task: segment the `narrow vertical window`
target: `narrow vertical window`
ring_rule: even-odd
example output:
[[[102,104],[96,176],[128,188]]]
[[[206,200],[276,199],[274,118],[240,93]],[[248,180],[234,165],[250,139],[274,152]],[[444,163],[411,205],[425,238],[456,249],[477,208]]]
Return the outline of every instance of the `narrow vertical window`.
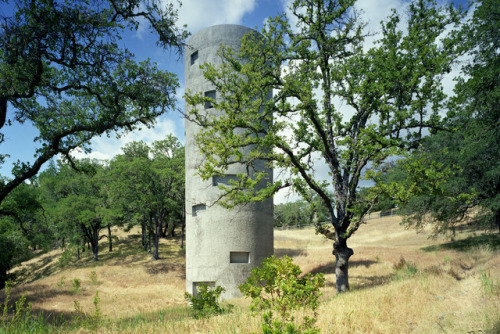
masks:
[[[190,59],[190,64],[193,65],[195,64],[198,58],[198,51],[196,51],[192,53]]]
[[[210,98],[214,100],[216,99],[216,91],[214,90],[210,91],[206,91],[204,96]],[[205,102],[205,109],[213,108],[213,103],[211,102]]]

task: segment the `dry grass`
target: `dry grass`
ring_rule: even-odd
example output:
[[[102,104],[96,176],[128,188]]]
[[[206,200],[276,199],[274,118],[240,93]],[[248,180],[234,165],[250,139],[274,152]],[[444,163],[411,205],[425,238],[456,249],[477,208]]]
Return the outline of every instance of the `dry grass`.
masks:
[[[451,243],[445,239],[429,240],[426,234],[417,234],[400,226],[398,216],[371,220],[352,237],[350,244],[355,253],[350,260],[350,274],[351,292],[340,296],[335,294],[332,243],[315,234],[313,230],[275,231],[275,253],[279,256],[286,254],[292,257],[305,273],[325,273],[326,281],[318,316],[318,325],[324,333],[500,333],[500,246],[493,250],[483,244],[500,245],[497,235],[483,237],[467,232],[460,234],[458,241]],[[26,290],[35,310],[56,316],[70,317],[74,310],[74,301],[78,300],[84,309],[90,312],[95,291],[99,291],[101,310],[107,319],[100,332],[109,333],[246,333],[260,332],[260,318],[251,316],[248,299],[237,299],[229,301],[234,307],[233,312],[205,320],[196,320],[191,317],[183,296],[185,285],[184,253],[179,249],[177,240],[161,240],[160,259],[154,262],[149,255],[140,250],[137,231],[129,233],[119,232],[114,252],[109,253],[103,248],[100,262],[94,265],[89,256],[63,269],[56,266],[57,252],[46,254],[23,264],[15,269],[25,273],[14,291],[17,296]],[[416,265],[418,272],[413,276],[396,276],[394,266],[402,258]],[[76,278],[81,280],[81,292],[72,292],[71,281]],[[495,289],[488,291],[484,289],[485,272]],[[93,270],[96,274],[97,282],[90,279]],[[79,329],[83,334],[91,330]],[[477,240],[478,247],[470,243]]]

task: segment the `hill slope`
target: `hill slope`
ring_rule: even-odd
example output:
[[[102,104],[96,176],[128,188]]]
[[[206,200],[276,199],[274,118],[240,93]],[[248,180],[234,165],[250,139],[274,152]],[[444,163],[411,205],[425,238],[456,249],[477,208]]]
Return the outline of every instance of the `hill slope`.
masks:
[[[399,216],[371,220],[353,236],[350,245],[355,252],[350,261],[351,293],[336,297],[334,285],[335,280],[331,242],[309,230],[275,231],[275,253],[278,257],[287,253],[307,273],[325,273],[327,285],[324,289],[317,323],[324,333],[373,333],[448,332],[459,333],[500,331],[500,240],[497,234],[485,235],[470,231],[461,233],[453,243],[445,239],[429,240],[427,235],[404,229],[399,224]],[[115,231],[117,235],[113,252],[108,253],[103,242],[99,263],[93,263],[89,255],[62,268],[57,265],[61,251],[52,251],[24,263],[14,269],[20,275],[12,297],[17,298],[25,291],[35,313],[43,312],[50,319],[74,317],[76,300],[85,312],[92,313],[94,297],[97,290],[100,298],[99,307],[106,320],[98,332],[231,333],[259,332],[259,317],[251,317],[248,308],[248,300],[240,299],[228,301],[236,306],[232,313],[202,321],[193,319],[184,300],[185,276],[185,258],[177,240],[161,240],[160,260],[154,261],[140,247],[139,235],[136,230],[129,233]],[[51,330],[68,331],[70,327],[57,327]],[[80,282],[80,287],[75,289],[75,279]],[[83,332],[92,330],[80,328],[75,330]]]

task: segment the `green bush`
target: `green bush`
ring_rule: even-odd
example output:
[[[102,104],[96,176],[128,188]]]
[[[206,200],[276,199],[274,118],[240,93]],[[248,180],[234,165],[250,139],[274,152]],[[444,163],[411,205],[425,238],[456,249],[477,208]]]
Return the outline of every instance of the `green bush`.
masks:
[[[11,282],[7,282],[5,288],[5,298],[2,309],[2,313],[0,321],[0,331],[13,332],[18,332],[28,328],[31,320],[31,303],[26,301],[26,295],[24,294],[17,300],[15,302],[15,307],[10,305],[9,305],[12,288]]]
[[[259,267],[253,269],[250,276],[244,284],[239,287],[244,296],[252,298],[251,311],[263,311],[262,316],[263,321],[262,326],[263,333],[319,333],[318,329],[314,327],[317,315],[316,310],[319,304],[320,288],[324,286],[324,274],[301,276],[302,272],[299,267],[293,263],[292,259],[287,256],[279,259],[273,256],[265,259]],[[292,312],[299,309],[303,311],[301,316],[297,319]]]
[[[76,278],[72,280],[72,291],[76,293],[79,293],[80,291],[81,283],[80,279]]]
[[[202,282],[197,288],[197,295],[196,297],[185,291],[185,299],[189,302],[192,307],[193,312],[193,316],[197,319],[202,318],[207,318],[213,315],[222,314],[228,310],[223,308],[219,305],[220,295],[226,290],[222,287],[218,286],[211,288]]]
[[[100,328],[104,320],[100,306],[100,298],[97,289],[94,296],[93,305],[94,303],[94,308],[93,312],[89,314],[85,312],[78,301],[74,300],[75,315],[74,319],[78,325],[89,329],[95,332]]]

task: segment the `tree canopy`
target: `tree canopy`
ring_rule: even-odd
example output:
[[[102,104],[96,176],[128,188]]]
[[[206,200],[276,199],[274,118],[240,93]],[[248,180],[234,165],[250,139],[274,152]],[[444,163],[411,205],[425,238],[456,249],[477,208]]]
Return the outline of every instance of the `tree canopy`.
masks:
[[[16,2],[15,12],[10,16],[0,16],[0,130],[14,123],[31,123],[40,133],[34,140],[38,145],[34,163],[18,161],[12,170],[13,178],[2,182],[0,186],[0,204],[7,195],[24,181],[36,175],[43,164],[56,155],[61,154],[71,161],[70,152],[77,147],[89,150],[88,141],[95,136],[114,131],[131,131],[141,124],[152,126],[156,117],[175,107],[175,92],[179,82],[174,74],[160,70],[151,61],[137,62],[129,50],[121,46],[120,39],[124,32],[138,29],[140,22],[148,23],[151,31],[158,36],[158,46],[171,48],[180,53],[188,33],[175,26],[177,15],[172,4],[166,6],[160,0],[99,0],[79,1],[21,0]],[[5,140],[0,132],[0,144]],[[1,155],[0,160],[4,163],[6,156]]]
[[[400,161],[388,174],[393,176],[379,181],[378,188],[384,190],[386,195],[395,196],[408,216],[407,223],[421,229],[427,222],[434,222],[435,233],[445,233],[467,218],[472,218],[485,226],[494,225],[500,230],[500,126],[500,106],[498,102],[500,97],[500,29],[499,25],[500,9],[496,1],[484,0],[478,5],[472,18],[464,28],[462,43],[468,49],[471,60],[464,65],[462,70],[465,75],[459,78],[455,90],[455,95],[448,104],[447,131],[440,131],[426,138],[419,149],[407,159]],[[419,169],[425,173],[411,173],[412,169]],[[409,191],[418,187],[417,191]]]
[[[205,78],[213,84],[220,99],[214,100],[199,94],[187,94],[188,103],[195,106],[188,117],[205,128],[196,138],[201,151],[206,157],[199,170],[202,177],[208,178],[215,174],[222,174],[231,163],[247,164],[249,173],[238,176],[238,181],[228,187],[226,197],[219,203],[229,207],[250,201],[263,200],[285,187],[292,187],[307,200],[315,193],[328,213],[328,224],[318,224],[317,231],[334,241],[333,250],[336,260],[337,292],[348,291],[348,259],[353,253],[346,242],[360,226],[369,207],[356,196],[359,182],[367,168],[375,168],[390,156],[418,147],[426,128],[434,131],[443,127],[440,115],[443,111],[445,97],[441,85],[441,77],[450,71],[450,67],[460,52],[453,37],[454,29],[464,13],[451,7],[439,8],[435,3],[421,0],[409,3],[405,32],[400,29],[401,14],[394,12],[381,24],[382,36],[374,46],[365,51],[363,24],[352,0],[309,1],[295,0],[290,8],[297,21],[296,27],[290,27],[290,19],[284,15],[269,19],[260,36],[250,35],[243,39],[239,52],[222,47],[220,53],[224,63],[219,69],[210,64],[203,65]],[[258,160],[268,162],[274,169],[287,170],[289,177],[262,186],[268,176],[263,172],[250,173]],[[319,160],[328,167],[329,179],[321,180],[315,174]],[[205,114],[199,106],[208,101],[224,113]],[[246,155],[241,154],[241,148],[252,151]],[[266,99],[271,89],[274,93],[272,99]]]

